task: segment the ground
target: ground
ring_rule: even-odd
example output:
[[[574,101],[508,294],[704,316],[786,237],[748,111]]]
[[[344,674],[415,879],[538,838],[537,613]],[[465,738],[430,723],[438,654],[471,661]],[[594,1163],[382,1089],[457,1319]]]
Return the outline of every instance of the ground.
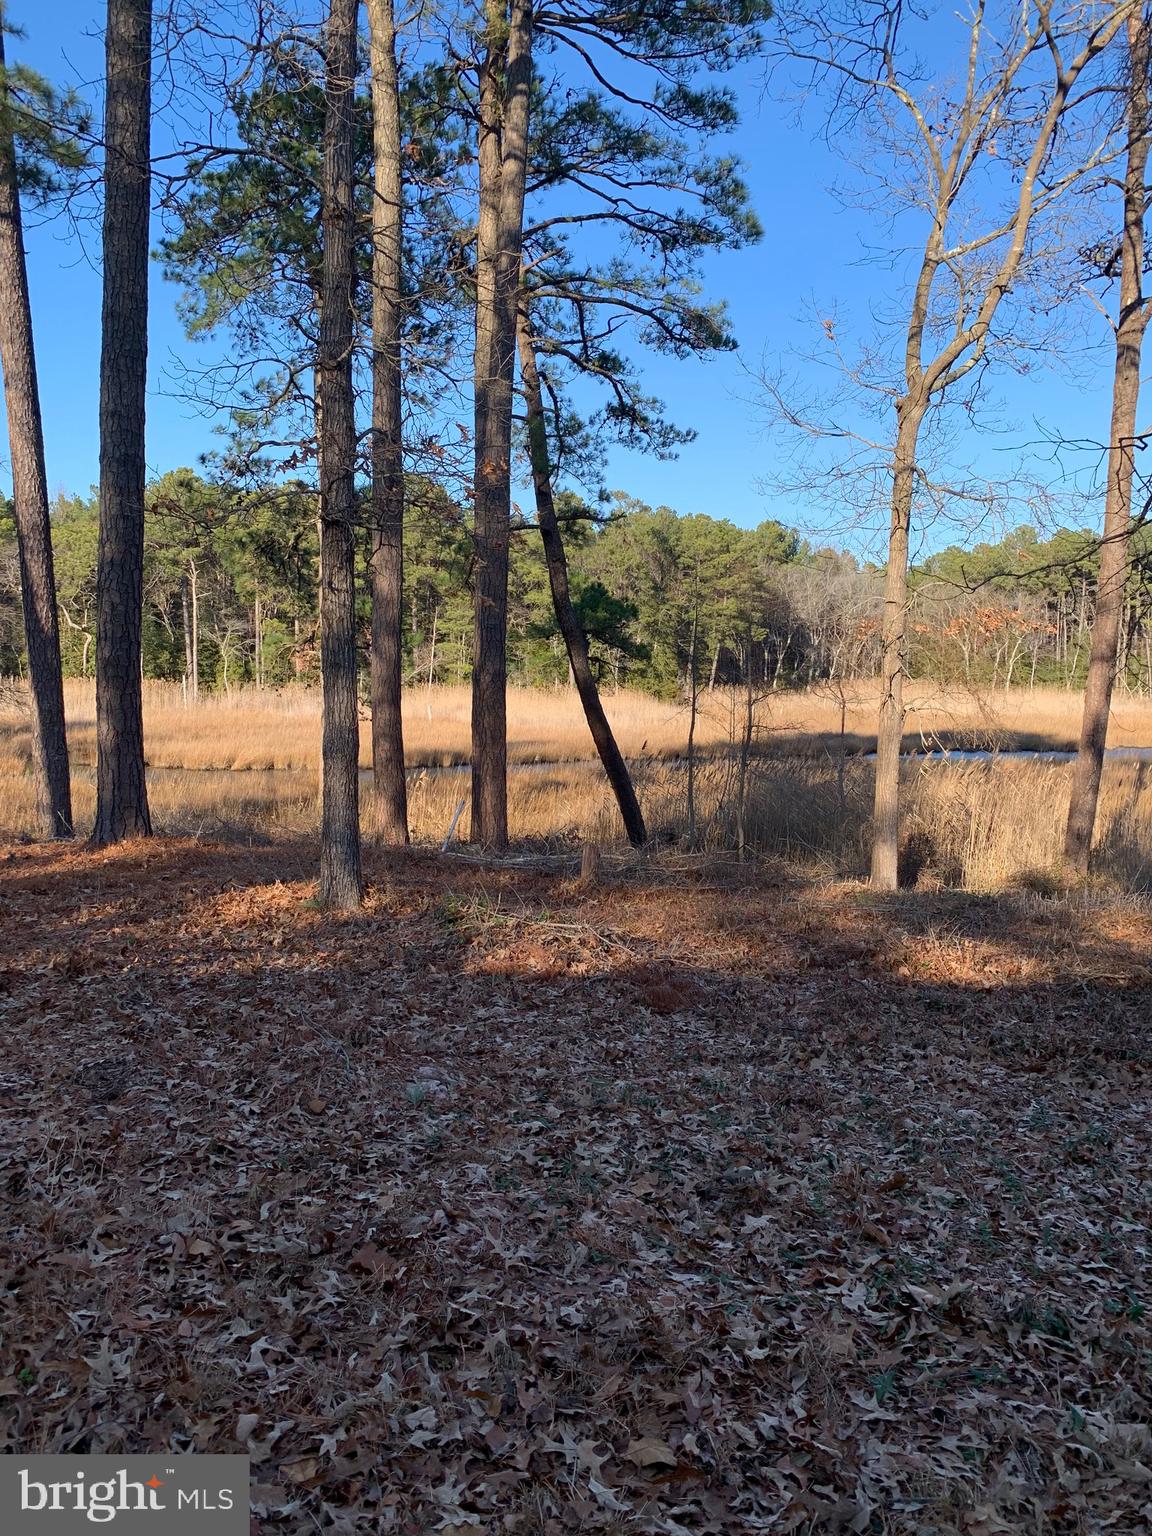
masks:
[[[0,851],[0,1094],[5,1245],[0,1303],[0,1449],[249,1451],[255,1480],[253,1530],[271,1533],[864,1532],[1139,1532],[1152,1523],[1152,1432],[1149,1427],[1149,1090],[1152,915],[1134,900],[910,894],[896,899],[676,856],[615,861],[585,890],[562,859],[541,866],[374,854],[366,913],[335,921],[309,906],[316,850],[306,845],[245,849],[160,840],[105,853],[29,846]]]

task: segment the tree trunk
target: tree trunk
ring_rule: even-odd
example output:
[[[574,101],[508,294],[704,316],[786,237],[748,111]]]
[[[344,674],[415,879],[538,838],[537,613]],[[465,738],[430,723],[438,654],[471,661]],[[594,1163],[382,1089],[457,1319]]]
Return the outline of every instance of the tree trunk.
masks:
[[[474,480],[475,601],[472,694],[472,838],[479,844],[499,849],[507,844],[506,662],[511,440],[516,343],[516,319],[522,239],[531,73],[532,13],[530,0],[510,0],[510,16],[503,0],[487,0],[487,50],[480,74],[479,168],[480,202],[477,236],[477,285],[475,371],[475,457]]]
[[[321,426],[319,445],[321,525],[320,629],[323,710],[321,855],[319,901],[324,909],[351,910],[359,907],[363,896],[359,820],[357,657],[355,603],[356,545],[355,464],[356,434],[352,368],[356,221],[354,201],[354,102],[358,0],[331,0],[326,35],[325,127],[322,181],[323,289],[317,376]]]
[[[200,629],[198,571],[195,561],[189,561],[189,580],[191,600],[191,694],[194,700],[198,698],[199,688],[199,645]]]
[[[882,689],[878,725],[874,802],[871,883],[878,890],[895,891],[898,885],[900,755],[904,720],[903,693],[910,524],[913,498],[917,439],[924,408],[901,403],[894,464],[890,531],[883,600],[881,679]]]
[[[522,315],[518,328],[520,365],[527,410],[529,447],[537,511],[555,614],[565,644],[572,675],[597,750],[614,793],[630,844],[639,847],[647,841],[645,824],[628,768],[607,719],[590,662],[587,639],[571,600],[565,551],[554,505],[546,427],[535,349],[526,320]]]
[[[697,567],[688,666],[689,705],[690,709],[687,743],[687,784],[688,844],[690,848],[695,848],[697,826],[695,784],[695,739],[698,710],[697,654],[700,610],[699,571]]]
[[[187,572],[182,572],[180,582],[180,595],[182,628],[185,664],[184,671],[184,691],[186,701],[191,695],[191,682],[193,667],[193,653],[191,631],[189,601],[189,584]]]
[[[430,641],[430,650],[426,694],[426,703],[427,719],[432,720],[431,690],[434,682],[439,606],[433,609],[433,617]]]
[[[145,770],[141,687],[150,171],[151,53],[152,0],[109,0],[107,17],[103,256],[102,341],[100,373],[100,504],[97,573],[96,702],[97,723],[97,801],[93,840],[98,846],[151,832]]]
[[[740,743],[737,790],[737,852],[741,863],[746,858],[747,842],[747,814],[750,759],[755,726],[755,698],[751,659],[751,633],[748,638],[747,665],[743,668],[745,688],[743,722]]]
[[[1130,74],[1119,315],[1115,340],[1115,358],[1106,501],[1096,603],[1078,754],[1074,765],[1064,853],[1069,870],[1080,876],[1087,874],[1100,788],[1128,566],[1132,490],[1142,347],[1149,314],[1142,288],[1146,178],[1149,149],[1149,28],[1139,13],[1128,22]]]
[[[35,357],[15,147],[7,105],[7,76],[0,28],[0,75],[5,107],[0,126],[0,354],[6,406],[25,637],[32,704],[32,755],[38,827],[44,837],[71,837],[73,830],[59,632],[41,412]]]
[[[263,635],[263,627],[262,600],[258,592],[254,600],[253,628],[254,632],[254,663],[255,681],[258,688],[263,687],[263,659],[262,655]]]
[[[393,0],[367,0],[372,86],[374,173],[372,284],[372,550],[370,560],[372,606],[371,659],[372,748],[377,832],[387,844],[406,844],[409,840],[402,716],[403,552],[404,489],[402,441],[401,302],[403,225],[400,111]]]

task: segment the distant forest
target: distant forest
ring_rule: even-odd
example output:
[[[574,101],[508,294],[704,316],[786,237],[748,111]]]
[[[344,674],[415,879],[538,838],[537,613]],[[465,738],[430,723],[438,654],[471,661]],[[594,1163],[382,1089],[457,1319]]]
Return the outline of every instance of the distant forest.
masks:
[[[670,697],[687,686],[694,667],[698,685],[779,688],[874,676],[879,668],[882,571],[841,551],[813,547],[776,521],[748,529],[704,515],[683,516],[618,494],[610,507],[591,509],[571,494],[558,497],[578,611],[602,682]],[[275,687],[318,679],[317,601],[318,538],[313,489],[289,484],[255,497],[238,497],[184,469],[151,484],[145,542],[143,668],[145,677],[182,680],[192,693],[257,683]],[[998,542],[944,550],[911,569],[909,659],[911,675],[993,686],[1084,686],[1094,612],[1100,538],[1090,532],[1062,529],[1046,539],[1025,525]],[[473,666],[470,513],[434,484],[411,480],[405,524],[404,654],[406,682],[467,683]],[[546,569],[536,525],[525,520],[513,538],[509,603],[509,676],[516,683],[549,687],[567,681],[568,663],[549,593]],[[65,674],[88,677],[94,670],[97,499],[61,496],[51,510]],[[1152,531],[1134,534],[1121,635],[1118,682],[1131,691],[1152,691]],[[25,672],[15,532],[9,507],[0,512],[0,673]],[[365,581],[359,595],[362,671],[366,679],[371,602]]]

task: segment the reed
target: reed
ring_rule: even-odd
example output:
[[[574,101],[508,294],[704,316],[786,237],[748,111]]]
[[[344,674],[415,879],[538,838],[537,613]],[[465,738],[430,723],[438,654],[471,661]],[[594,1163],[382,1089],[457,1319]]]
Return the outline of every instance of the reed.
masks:
[[[165,768],[316,771],[319,762],[320,698],[316,689],[259,690],[251,686],[187,701],[178,683],[148,682],[144,686],[146,745],[150,766]],[[906,747],[1072,748],[1079,731],[1081,696],[1056,689],[991,691],[912,683],[910,687]],[[874,747],[879,685],[868,682],[835,686],[766,695],[757,701],[754,748],[759,755],[823,755],[828,752],[869,750]],[[509,762],[587,761],[595,755],[574,689],[511,689],[508,695]],[[466,763],[470,750],[470,691],[460,686],[409,690],[404,709],[406,752],[411,767]],[[688,712],[686,704],[625,690],[605,696],[606,709],[626,756],[657,759],[682,756],[687,746]],[[704,754],[725,750],[738,726],[744,700],[727,690],[702,693],[696,741]],[[73,759],[81,765],[95,761],[95,711],[92,684],[70,679],[65,688]],[[1109,745],[1152,747],[1152,699],[1122,695],[1114,706]],[[27,727],[21,687],[9,685],[0,704],[0,749],[9,737],[12,750],[27,750]],[[371,764],[367,718],[361,732],[361,764]]]
[[[146,684],[146,722],[153,821],[164,832],[261,841],[316,834],[319,700],[309,691],[260,692],[246,689],[185,704],[177,686]],[[866,872],[872,769],[853,752],[870,745],[867,727],[876,687],[862,684],[843,704],[831,689],[760,701],[744,821],[749,849],[850,878]],[[909,878],[978,890],[1056,885],[1070,772],[1065,764],[995,759],[981,762],[909,763],[905,769],[905,865]],[[615,805],[588,743],[578,704],[570,691],[511,691],[509,701],[510,815],[514,836],[563,845],[590,840],[609,847],[622,841]],[[1074,738],[1080,700],[1052,689],[996,696],[914,688],[909,743],[1066,746]],[[411,822],[415,838],[439,843],[468,788],[467,761],[469,697],[465,688],[413,692],[406,700]],[[634,771],[650,830],[660,844],[682,843],[688,821],[683,763],[688,718],[682,706],[622,692],[607,702]],[[1095,861],[1102,877],[1129,890],[1152,887],[1152,763],[1112,760],[1105,766]],[[739,699],[706,694],[698,737],[704,759],[697,775],[697,845],[706,851],[731,851],[738,842],[734,742]],[[34,826],[23,691],[9,687],[0,698],[0,839],[29,835]],[[89,825],[93,810],[94,718],[90,688],[71,682],[68,697],[78,826]],[[1152,746],[1152,705],[1122,698],[1113,714],[1112,745]],[[369,776],[364,782],[364,826],[371,837],[373,806]],[[466,810],[458,834],[469,834]]]

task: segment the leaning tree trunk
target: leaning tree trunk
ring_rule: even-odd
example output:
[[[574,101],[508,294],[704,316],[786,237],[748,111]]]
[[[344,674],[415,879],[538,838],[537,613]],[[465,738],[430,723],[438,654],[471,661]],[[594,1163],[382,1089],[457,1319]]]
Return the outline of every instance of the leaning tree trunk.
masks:
[[[646,828],[629,771],[604,710],[590,661],[587,639],[571,599],[564,545],[555,512],[545,418],[534,342],[523,315],[518,326],[520,366],[527,411],[529,449],[538,520],[543,543],[554,610],[564,640],[572,674],[593,740],[616,798],[629,841],[637,848],[647,842]]]
[[[100,473],[96,662],[97,799],[93,841],[100,845],[151,832],[145,772],[141,687],[150,169],[151,57],[152,0],[109,0],[107,17],[102,330],[99,419]]]
[[[354,102],[358,0],[331,0],[326,39],[325,125],[322,182],[323,274],[317,377],[318,396],[321,539],[320,625],[323,711],[320,906],[347,911],[359,907],[363,894],[359,822],[357,658],[355,602],[356,546],[355,463],[356,435],[352,369],[356,224],[354,197]]]
[[[898,888],[899,828],[899,772],[904,719],[903,688],[906,654],[907,583],[917,438],[924,411],[915,404],[901,403],[894,463],[889,544],[883,596],[881,687],[875,775],[871,883],[877,889],[891,892]]]
[[[0,88],[5,99],[0,132],[0,355],[6,406],[25,637],[32,704],[32,751],[38,827],[44,837],[71,837],[73,829],[59,633],[41,413],[34,348],[14,138],[8,111],[3,32],[0,26]]]
[[[368,0],[372,89],[374,175],[372,285],[372,548],[370,560],[372,604],[371,682],[373,767],[378,834],[389,844],[406,844],[409,839],[402,717],[403,550],[404,489],[402,440],[401,305],[403,223],[400,110],[393,0]]]
[[[482,845],[500,849],[507,844],[506,655],[511,486],[510,471],[518,295],[530,103],[532,27],[531,0],[512,0],[509,16],[503,0],[487,0],[488,49],[481,71],[479,142],[480,207],[477,234],[477,284],[475,374],[475,454],[474,487],[475,593],[472,699],[472,837]]]
[[[1115,359],[1105,512],[1096,603],[1078,754],[1074,766],[1064,849],[1066,865],[1080,877],[1088,871],[1103,765],[1129,559],[1132,491],[1142,348],[1149,315],[1142,288],[1147,167],[1149,154],[1149,26],[1139,14],[1128,22],[1130,73],[1119,314],[1115,335]]]

